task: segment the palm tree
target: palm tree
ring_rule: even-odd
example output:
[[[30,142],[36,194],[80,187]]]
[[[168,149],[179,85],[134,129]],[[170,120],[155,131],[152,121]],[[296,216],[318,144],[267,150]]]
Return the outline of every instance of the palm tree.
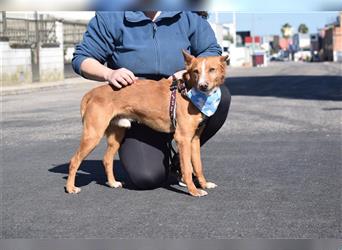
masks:
[[[298,28],[298,33],[305,34],[307,34],[309,31],[308,27],[303,23],[299,25]]]
[[[288,38],[291,37],[292,31],[292,26],[288,23],[286,23],[282,26],[281,31],[282,35],[284,38]]]

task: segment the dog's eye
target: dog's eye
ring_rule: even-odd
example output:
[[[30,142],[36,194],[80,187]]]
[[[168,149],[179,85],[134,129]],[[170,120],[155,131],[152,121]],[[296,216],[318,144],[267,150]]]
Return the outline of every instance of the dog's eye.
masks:
[[[193,72],[195,74],[199,74],[199,71],[196,69],[194,69]]]
[[[214,68],[210,68],[209,71],[211,73],[215,72],[217,70]]]

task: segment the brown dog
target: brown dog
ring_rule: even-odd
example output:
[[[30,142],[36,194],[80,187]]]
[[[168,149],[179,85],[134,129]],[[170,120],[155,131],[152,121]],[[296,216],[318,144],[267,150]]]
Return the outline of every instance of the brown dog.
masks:
[[[118,90],[114,89],[109,85],[104,85],[94,88],[83,97],[81,104],[81,114],[83,121],[83,132],[79,148],[70,160],[69,173],[65,189],[69,193],[77,193],[82,190],[74,185],[76,173],[82,161],[98,144],[103,136],[106,135],[108,144],[103,162],[109,186],[115,188],[122,187],[121,183],[115,180],[113,169],[113,159],[120,146],[121,141],[124,137],[125,131],[133,120],[144,124],[160,132],[174,133],[174,138],[179,150],[182,178],[192,196],[203,196],[207,194],[204,190],[196,188],[191,177],[193,172],[197,178],[202,189],[216,187],[215,183],[207,182],[203,174],[200,152],[200,136],[202,129],[198,127],[203,118],[201,113],[188,99],[177,92],[176,97],[176,107],[177,125],[175,129],[169,116],[170,92],[171,79],[163,79],[159,81],[145,80],[139,80],[134,84]],[[187,85],[209,93],[224,82],[227,56],[196,58],[184,51],[183,52],[187,71],[184,75]]]

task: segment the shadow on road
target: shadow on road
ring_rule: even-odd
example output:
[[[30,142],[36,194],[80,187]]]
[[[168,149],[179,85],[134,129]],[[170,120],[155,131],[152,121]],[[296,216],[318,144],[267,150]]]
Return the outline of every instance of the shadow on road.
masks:
[[[342,76],[303,76],[299,75],[297,76],[264,76],[242,77],[228,77],[225,83],[229,88],[232,95],[253,96],[265,96],[300,99],[317,100],[321,100],[342,101]]]
[[[107,186],[106,181],[106,177],[102,161],[98,160],[84,160],[81,165],[77,173],[76,178],[75,185],[80,187],[86,186],[93,182],[98,183],[96,184]],[[114,164],[115,179],[119,181],[125,183],[124,188],[132,190],[138,190],[131,181],[121,165],[121,161],[115,159]],[[64,163],[59,165],[54,165],[48,172],[63,174],[63,179],[67,179],[68,171],[69,167],[69,163]],[[175,188],[171,186],[177,184],[177,181],[175,177],[169,174],[169,177],[162,188],[179,193],[188,194],[188,193],[182,190]]]
[[[101,160],[84,160],[81,165],[77,173],[76,180],[76,186],[82,187],[87,185],[94,181],[98,184],[102,185],[106,185],[106,178],[104,168]],[[116,176],[116,180],[126,183],[130,188],[131,184],[127,175],[122,169],[120,161],[116,160],[114,162],[114,169]],[[66,179],[68,174],[69,163],[63,163],[65,164],[56,165],[48,171],[55,173],[65,174],[64,179]]]

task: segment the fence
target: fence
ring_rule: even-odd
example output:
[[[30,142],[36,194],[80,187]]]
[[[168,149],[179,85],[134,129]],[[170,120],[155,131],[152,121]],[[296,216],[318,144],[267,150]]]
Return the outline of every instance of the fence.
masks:
[[[73,22],[67,21],[63,21],[63,31],[64,43],[64,47],[68,47],[72,46],[73,47],[82,40],[83,34],[86,30],[87,23]]]
[[[30,50],[29,55],[30,59],[25,59],[24,61],[30,61],[26,66],[22,64],[19,67],[14,60],[11,65],[3,65],[3,69],[7,69],[6,78],[11,82],[23,82],[49,80],[58,80],[65,77],[72,77],[76,76],[72,69],[70,62],[75,45],[81,41],[87,25],[87,22],[76,22],[61,20],[55,18],[47,15],[38,15],[36,11],[34,16],[30,18],[7,17],[6,12],[2,11],[0,17],[0,42],[5,43],[1,48],[2,58],[6,59],[15,52],[16,55],[23,54],[27,55],[27,49]],[[48,70],[47,66],[48,62],[56,62],[50,65]],[[54,70],[58,72],[62,71],[62,73],[54,74]],[[50,57],[47,61],[45,57]],[[28,73],[28,68],[32,69]],[[47,76],[55,76],[50,78]],[[4,64],[7,61],[3,60]],[[4,79],[4,75],[1,77]]]
[[[52,46],[58,44],[56,34],[56,23],[57,19],[51,18],[46,19],[43,15],[37,16],[36,15],[36,19],[30,19],[12,18],[8,17],[2,12],[0,23],[0,37],[4,37],[8,38],[11,46],[18,46],[33,45],[39,42],[44,45],[48,46]],[[87,24],[84,22],[79,22],[63,21],[62,19],[63,27],[63,33],[64,47],[74,46],[81,41],[84,32],[85,32]]]
[[[54,20],[34,20],[15,18],[2,18],[0,25],[1,26],[0,33],[0,37],[6,37],[9,41],[11,46],[16,47],[34,46],[39,42],[45,45],[57,45],[56,31],[56,25]]]

